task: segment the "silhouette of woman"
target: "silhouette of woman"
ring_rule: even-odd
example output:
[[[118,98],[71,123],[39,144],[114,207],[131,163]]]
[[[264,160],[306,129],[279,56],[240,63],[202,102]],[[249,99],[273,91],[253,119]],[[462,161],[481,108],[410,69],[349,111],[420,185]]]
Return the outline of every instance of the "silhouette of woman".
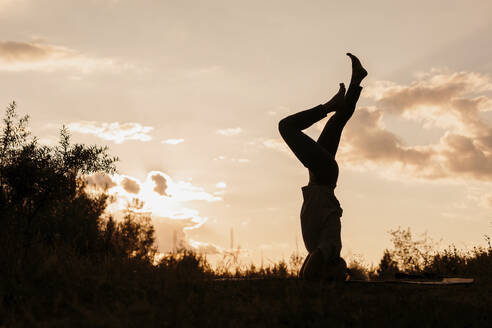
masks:
[[[367,72],[361,64],[358,58],[347,52],[352,62],[352,75],[350,85],[345,95],[345,85],[341,82],[338,93],[326,103],[304,111],[288,116],[279,122],[279,131],[284,140],[295,155],[309,171],[309,184],[301,188],[304,200],[301,211],[301,226],[304,243],[309,253],[299,273],[299,277],[311,280],[345,280],[347,272],[346,263],[340,256],[341,246],[341,227],[340,218],[342,214],[342,210],[334,192],[338,177],[339,170],[335,158],[343,128],[354,112],[362,88],[359,83],[367,76]],[[327,116],[331,112],[335,112],[327,122],[317,141],[313,140],[301,131]]]

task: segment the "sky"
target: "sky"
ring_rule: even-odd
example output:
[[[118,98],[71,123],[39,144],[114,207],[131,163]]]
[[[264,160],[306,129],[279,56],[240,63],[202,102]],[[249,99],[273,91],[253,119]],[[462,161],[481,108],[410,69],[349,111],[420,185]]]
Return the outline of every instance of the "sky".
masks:
[[[425,232],[444,247],[453,244],[465,250],[484,243],[484,235],[492,235],[492,2],[484,0],[462,1],[274,1],[28,0],[0,0],[0,105],[16,100],[20,114],[30,114],[32,131],[43,144],[56,144],[60,127],[68,126],[74,142],[105,145],[119,158],[117,175],[87,177],[91,186],[106,186],[116,200],[107,209],[117,217],[134,198],[144,202],[141,211],[152,217],[160,252],[171,251],[176,243],[219,258],[230,251],[232,228],[234,249],[239,247],[243,261],[266,264],[288,258],[296,251],[306,255],[300,228],[301,187],[307,184],[307,170],[291,155],[278,134],[278,121],[285,116],[324,103],[334,95],[340,82],[349,83],[351,66],[346,51],[357,55],[369,72],[355,114],[345,128],[337,158],[341,171],[335,192],[342,206],[342,257],[363,259],[368,264],[376,264],[390,244],[389,230],[410,227],[416,236]],[[320,133],[324,120],[305,131],[314,138]]]

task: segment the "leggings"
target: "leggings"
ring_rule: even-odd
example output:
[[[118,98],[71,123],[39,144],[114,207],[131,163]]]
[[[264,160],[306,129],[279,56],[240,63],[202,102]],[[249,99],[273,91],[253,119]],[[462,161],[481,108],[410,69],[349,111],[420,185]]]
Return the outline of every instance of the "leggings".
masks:
[[[314,140],[301,131],[327,116],[327,112],[323,105],[319,105],[311,109],[305,110],[289,116],[283,119],[279,123],[279,130],[282,137],[294,154],[309,171],[310,177],[309,184],[314,184],[325,185],[335,188],[338,177],[338,166],[335,160],[335,156],[338,148],[343,128],[353,114],[362,89],[362,87],[350,84],[345,97],[345,107],[339,109],[330,117],[317,141]]]

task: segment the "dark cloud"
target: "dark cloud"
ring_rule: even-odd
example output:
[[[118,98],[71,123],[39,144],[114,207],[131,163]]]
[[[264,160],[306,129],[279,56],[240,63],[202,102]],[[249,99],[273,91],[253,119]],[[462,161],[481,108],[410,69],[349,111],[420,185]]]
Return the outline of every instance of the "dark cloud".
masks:
[[[382,112],[378,111],[370,111],[365,108],[360,108],[344,133],[344,142],[349,146],[349,150],[343,156],[343,161],[358,164],[362,164],[368,161],[378,164],[399,164],[410,173],[416,176],[429,179],[448,178],[472,178],[478,180],[492,181],[492,135],[481,138],[476,138],[452,133],[448,133],[443,136],[438,144],[416,147],[408,147],[393,133],[385,129],[381,124]]]
[[[344,161],[357,164],[363,164],[367,162],[384,165],[398,164],[409,173],[419,177],[428,179],[451,178],[471,178],[482,181],[492,181],[492,126],[481,117],[481,111],[489,110],[492,105],[490,99],[484,96],[466,96],[473,93],[492,89],[488,77],[476,73],[458,72],[460,73],[429,75],[422,80],[412,83],[408,86],[399,86],[391,85],[379,90],[375,108],[359,108],[344,132],[343,143],[346,149],[342,156]],[[416,119],[440,126],[447,130],[438,143],[421,146],[408,146],[394,133],[385,129],[381,119],[387,113],[400,115],[408,119]],[[433,110],[426,112],[414,111],[424,105],[433,105]],[[374,90],[368,90],[374,94]]]
[[[490,133],[490,128],[485,121],[481,118],[480,113],[481,109],[491,105],[489,99],[484,96],[472,98],[453,98],[445,109],[443,105],[443,110],[447,110],[454,114],[456,118],[465,128],[468,133],[478,135]]]
[[[167,182],[165,177],[161,175],[157,174],[151,176],[152,181],[155,183],[154,191],[155,191],[159,194],[164,196],[168,196],[167,192],[166,194],[167,186]]]
[[[419,106],[424,105],[432,105],[441,106],[445,104],[449,104],[456,98],[467,94],[491,89],[490,81],[488,77],[477,73],[467,72],[455,72],[457,73],[441,74],[438,73],[426,76],[420,80],[414,82],[407,86],[400,86],[392,85],[377,91],[369,91],[378,101],[378,107],[394,113],[400,113],[414,109]]]
[[[140,187],[138,183],[134,180],[128,178],[124,178],[121,183],[121,185],[125,191],[129,192],[130,193],[136,194],[140,191]]]
[[[347,156],[349,161],[358,162],[369,160],[376,162],[387,163],[398,162],[405,165],[415,165],[413,166],[427,165],[432,157],[433,153],[430,149],[415,149],[411,147],[406,147],[400,139],[393,133],[384,129],[381,123],[382,116],[382,112],[378,111],[371,111],[366,108],[360,108],[352,121],[347,127],[344,133],[344,141],[350,145],[351,149]]]
[[[116,186],[117,185],[111,178],[111,177],[106,174],[99,173],[95,173],[95,174],[88,176],[85,177],[85,180],[88,186],[98,188],[100,188],[105,190]]]
[[[58,45],[49,44],[43,41],[30,42],[12,41],[0,41],[0,70],[13,71],[51,71],[59,69],[74,69],[81,72],[88,73],[97,70],[108,70],[118,72],[122,69],[134,69],[132,65],[120,63],[119,61],[108,58],[96,58],[85,55],[79,51]]]
[[[492,153],[486,154],[483,150],[478,148],[475,142],[470,138],[461,135],[451,134],[447,134],[442,140],[448,147],[440,154],[444,156],[444,162],[450,173],[458,176],[463,175],[472,177],[477,179],[492,180]]]
[[[490,128],[488,132],[482,136],[478,137],[476,140],[481,146],[481,147],[490,150],[488,151],[492,151],[492,128]]]

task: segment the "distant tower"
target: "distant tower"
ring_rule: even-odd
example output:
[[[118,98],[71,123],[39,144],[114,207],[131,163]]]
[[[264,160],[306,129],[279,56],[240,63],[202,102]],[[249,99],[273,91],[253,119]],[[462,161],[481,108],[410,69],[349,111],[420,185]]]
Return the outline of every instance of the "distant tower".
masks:
[[[234,248],[234,240],[233,229],[231,226],[230,231],[230,250],[232,251]]]

